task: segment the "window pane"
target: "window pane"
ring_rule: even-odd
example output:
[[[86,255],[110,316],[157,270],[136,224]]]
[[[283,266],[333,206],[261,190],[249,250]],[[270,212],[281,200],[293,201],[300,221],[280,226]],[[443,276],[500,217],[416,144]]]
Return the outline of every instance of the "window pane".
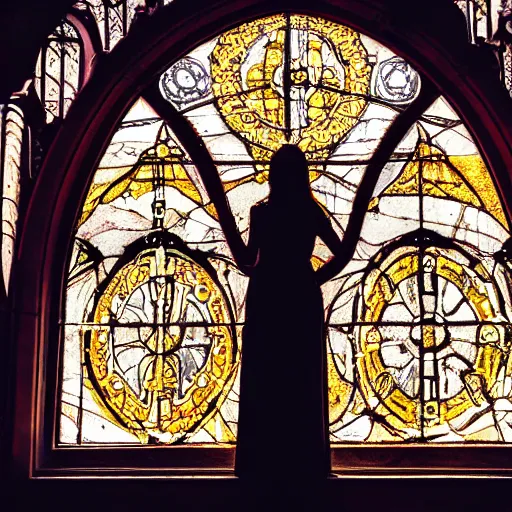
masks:
[[[39,56],[36,68],[34,85],[45,110],[47,124],[56,119],[65,117],[78,91],[80,84],[81,61],[82,57],[81,43],[77,30],[69,23],[63,22],[48,39]]]
[[[367,212],[353,212],[353,202],[371,158],[392,122],[420,95],[420,77],[406,62],[364,35],[325,20],[301,15],[277,15],[243,24],[205,44],[171,66],[160,78],[160,91],[193,125],[213,158],[241,236],[247,241],[250,207],[268,197],[268,163],[274,151],[286,142],[298,143],[309,159],[312,191],[342,238],[351,214],[366,214],[353,260],[323,290],[328,326],[329,415],[333,442],[401,442],[510,441],[507,428],[511,376],[508,361],[511,306],[508,262],[500,251],[510,235],[508,221],[490,174],[467,130],[442,97],[415,122],[381,171]],[[234,265],[217,212],[195,166],[177,138],[144,100],[138,100],[118,128],[92,180],[79,222],[69,271],[64,328],[63,412],[60,438],[62,443],[234,443],[239,399],[237,375],[247,280]],[[331,257],[326,247],[318,241],[311,263],[317,268]]]
[[[64,372],[62,386],[62,418],[60,437],[62,444],[114,443],[235,442],[238,386],[236,379],[239,359],[237,323],[241,318],[245,277],[233,266],[216,212],[205,191],[196,169],[167,126],[143,100],[138,100],[123,121],[114,136],[94,176],[79,220],[69,272],[64,331]]]
[[[19,107],[13,104],[9,104],[4,106],[0,105],[0,155],[3,166],[2,171],[2,247],[1,256],[3,281],[6,293],[8,293],[15,248],[17,227],[18,211],[20,195],[20,186],[24,124],[23,112]]]
[[[354,260],[329,286],[336,287],[338,294],[329,312],[330,408],[332,440],[340,442],[461,442],[465,441],[510,442],[509,415],[510,374],[508,359],[510,343],[510,276],[507,264],[498,254],[509,237],[509,225],[491,177],[468,132],[442,97],[429,108],[400,144],[397,153],[409,152],[406,162],[387,165],[383,170],[368,211]]]
[[[74,6],[75,8],[91,12],[98,26],[98,31],[102,40],[103,48],[107,51],[111,51],[122,38],[126,36],[135,17],[135,10],[140,4],[140,0],[79,0]]]

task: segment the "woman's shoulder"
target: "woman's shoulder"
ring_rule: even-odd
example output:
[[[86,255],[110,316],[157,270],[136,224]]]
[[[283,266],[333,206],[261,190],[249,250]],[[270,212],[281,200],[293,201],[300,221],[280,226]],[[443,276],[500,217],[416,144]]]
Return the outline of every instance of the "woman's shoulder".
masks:
[[[328,214],[326,208],[320,203],[316,200],[314,200],[312,206],[313,215],[318,219],[321,220],[328,219]]]
[[[251,208],[260,210],[265,209],[268,205],[269,204],[268,199],[264,199],[254,204]]]
[[[256,215],[257,216],[262,214],[266,211],[268,206],[268,202],[266,201],[260,201],[252,206],[250,211],[252,216]]]

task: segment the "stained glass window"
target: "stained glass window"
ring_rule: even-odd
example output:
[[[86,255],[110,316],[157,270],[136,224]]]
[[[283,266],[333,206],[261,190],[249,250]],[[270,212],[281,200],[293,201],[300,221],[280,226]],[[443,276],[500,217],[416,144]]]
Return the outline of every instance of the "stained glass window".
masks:
[[[491,441],[510,442],[509,407],[510,285],[508,270],[500,261],[499,252],[510,236],[508,223],[494,185],[477,150],[463,124],[441,97],[411,129],[397,149],[409,155],[403,161],[389,164],[383,169],[367,214],[354,260],[334,281],[337,294],[328,311],[330,353],[336,370],[331,376],[330,411],[333,440],[355,442],[429,441],[434,442]]]
[[[126,36],[135,15],[135,8],[141,3],[140,0],[80,0],[74,5],[77,9],[90,11],[96,21],[104,49],[110,52],[122,38]]]
[[[81,84],[82,68],[82,56],[81,41],[78,33],[74,26],[68,22],[62,22],[48,39],[45,46],[41,51],[36,67],[34,85],[45,110],[47,124],[57,118],[63,119],[75,97]]]
[[[490,2],[486,0],[454,0],[456,5],[462,10],[466,18],[468,30],[468,35],[472,42],[476,42],[478,37],[489,39],[492,37],[492,29],[497,25],[498,7],[498,2],[494,2],[493,8],[489,11]]]
[[[61,441],[67,443],[234,442],[236,433],[238,385],[236,380],[239,355],[236,320],[243,312],[243,277],[229,258],[225,239],[216,213],[194,165],[169,128],[142,99],[136,102],[116,132],[95,174],[79,220],[69,273],[65,326],[64,378],[62,384],[62,408]]]
[[[365,215],[353,260],[323,288],[328,330],[329,413],[332,443],[423,441],[442,442],[481,441],[510,441],[507,427],[511,381],[508,361],[510,300],[508,268],[499,252],[509,236],[509,225],[492,179],[468,131],[442,96],[418,116],[379,172],[367,211],[353,211],[356,196],[384,137],[422,96],[422,78],[408,63],[368,37],[342,25],[309,16],[280,14],[245,23],[206,43],[170,66],[157,81],[162,101],[191,124],[212,158],[242,238],[247,239],[249,208],[268,196],[268,163],[274,151],[287,142],[298,144],[308,157],[312,190],[342,238],[353,215]],[[62,330],[64,339],[59,440],[61,444],[232,443],[236,440],[241,335],[247,279],[236,267],[226,241],[225,227],[199,169],[157,108],[141,97],[136,101],[116,131],[94,175],[78,221],[70,263]],[[318,241],[312,263],[317,268],[331,257],[327,248]],[[262,399],[277,399],[262,383]]]
[[[24,127],[24,119],[23,112],[17,105],[10,103],[4,106],[0,105],[0,166],[2,182],[2,229],[1,252],[2,275],[5,292],[8,293],[15,248],[20,190],[20,184]]]
[[[496,57],[496,64],[500,65],[502,83],[512,95],[512,48],[510,42],[510,20],[512,4],[509,0],[454,0],[455,4],[461,9],[465,16],[468,38],[470,42],[484,48],[490,55],[494,53]]]

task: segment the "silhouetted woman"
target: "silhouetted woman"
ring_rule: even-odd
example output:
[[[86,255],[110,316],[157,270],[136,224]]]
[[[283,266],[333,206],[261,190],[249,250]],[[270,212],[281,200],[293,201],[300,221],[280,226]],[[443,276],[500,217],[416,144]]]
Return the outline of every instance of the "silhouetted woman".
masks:
[[[311,262],[316,236],[320,237],[335,256],[341,249],[341,242],[319,204],[314,200],[310,188],[307,161],[303,152],[295,146],[285,145],[276,152],[271,161],[269,177],[270,193],[268,201],[255,205],[251,210],[247,265],[250,278],[246,308],[246,322],[243,333],[239,424],[235,471],[238,476],[256,479],[267,478],[325,478],[330,470],[327,399],[326,354],[324,335],[324,312],[320,285],[328,276],[329,263],[324,270],[314,272]]]

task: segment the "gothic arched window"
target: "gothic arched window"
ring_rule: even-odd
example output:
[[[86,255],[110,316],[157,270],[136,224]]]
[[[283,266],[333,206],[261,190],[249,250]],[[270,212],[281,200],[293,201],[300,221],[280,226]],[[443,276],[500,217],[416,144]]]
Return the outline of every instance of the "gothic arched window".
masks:
[[[270,156],[285,142],[297,143],[309,157],[311,188],[342,238],[352,217],[365,217],[352,261],[323,289],[329,327],[328,358],[331,442],[417,442],[512,441],[508,420],[510,320],[509,272],[496,255],[510,235],[509,224],[489,172],[465,126],[442,96],[430,98],[375,179],[367,211],[353,211],[354,201],[376,149],[399,116],[427,96],[419,75],[407,62],[373,40],[345,26],[312,16],[281,14],[252,21],[220,35],[171,65],[158,80],[160,99],[137,99],[116,131],[95,172],[78,220],[69,270],[65,314],[59,442],[72,445],[122,443],[235,443],[236,437],[240,328],[243,324],[246,279],[236,266],[226,241],[222,220],[193,161],[165,118],[166,106],[191,124],[213,160],[241,235],[247,236],[249,208],[268,195],[267,173]],[[328,249],[318,242],[312,264],[318,267],[329,258]],[[262,385],[262,400],[277,398]]]
[[[3,288],[6,296],[8,294],[15,248],[18,214],[19,216],[20,184],[25,125],[23,112],[21,108],[12,102],[4,106],[0,106],[0,169],[2,180],[2,197],[1,204],[2,226],[1,259]]]
[[[62,176],[61,186],[48,200],[55,208],[48,218],[62,219],[62,228],[48,227],[48,266],[41,270],[41,299],[30,335],[19,336],[22,344],[41,335],[38,363],[45,362],[38,395],[38,451],[35,467],[63,467],[205,467],[230,468],[237,434],[238,381],[247,278],[236,265],[239,247],[247,240],[250,207],[268,198],[268,161],[282,144],[296,143],[308,157],[312,191],[353,258],[323,289],[327,329],[329,421],[334,467],[369,462],[361,447],[391,450],[406,446],[463,448],[483,443],[502,447],[512,442],[511,283],[509,256],[510,223],[505,202],[482,145],[437,85],[409,59],[333,16],[266,11],[227,21],[215,31],[148,64],[148,78],[129,89],[132,70],[103,92],[86,86],[64,120],[45,164],[47,169],[60,158],[83,182]],[[90,71],[92,83],[122,69],[120,56],[135,48],[119,41],[132,24],[135,38],[159,23],[159,9],[137,19],[131,2],[88,1],[76,6],[95,16],[106,51]],[[63,118],[81,79],[71,64],[74,88],[68,95],[67,60],[61,58],[58,78],[43,70],[47,53],[42,52],[35,83],[48,116]],[[91,120],[80,144],[67,129],[76,126],[90,99],[103,94],[104,132]],[[286,410],[286,393],[293,393],[293,381],[283,390],[268,389],[262,374],[261,400],[282,400],[292,428],[301,428],[295,412]],[[67,22],[55,32],[62,52],[70,45],[79,53],[78,32]],[[311,263],[317,269],[331,258],[328,248],[318,240]],[[32,241],[24,237],[20,268],[29,269],[27,251]],[[17,299],[30,314],[28,286]],[[61,83],[54,95],[45,83],[51,80]],[[282,265],[284,255],[276,254],[276,265]],[[265,435],[272,441],[272,420]],[[28,217],[35,218],[36,200]]]
[[[63,21],[48,39],[45,46],[41,51],[36,67],[34,83],[37,93],[45,110],[47,124],[51,122],[56,118],[63,119],[82,84],[84,68],[82,42],[78,32],[70,22]]]

